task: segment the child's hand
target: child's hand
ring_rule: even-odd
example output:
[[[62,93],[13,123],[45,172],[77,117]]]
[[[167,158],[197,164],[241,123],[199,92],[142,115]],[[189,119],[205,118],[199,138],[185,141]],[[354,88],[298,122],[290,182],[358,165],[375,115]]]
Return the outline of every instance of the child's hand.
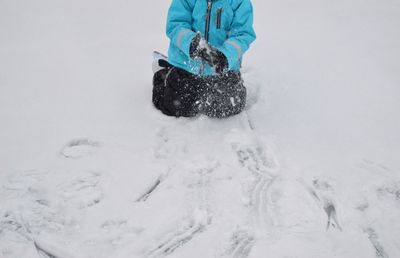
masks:
[[[202,40],[200,33],[197,33],[193,39],[191,43],[190,50],[190,57],[194,59],[199,58],[203,60],[216,70],[214,71],[218,74],[222,74],[228,67],[228,63],[227,59],[223,53],[217,49],[208,44],[203,38]]]

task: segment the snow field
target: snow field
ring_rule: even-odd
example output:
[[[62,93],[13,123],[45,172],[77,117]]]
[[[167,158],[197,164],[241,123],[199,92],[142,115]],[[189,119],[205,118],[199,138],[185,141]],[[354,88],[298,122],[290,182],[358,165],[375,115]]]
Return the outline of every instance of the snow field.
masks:
[[[42,0],[30,3],[23,0],[3,0],[0,4],[0,258],[178,257],[233,257],[237,258],[288,257],[304,258],[315,257],[400,257],[399,195],[400,185],[398,155],[400,151],[399,86],[400,6],[393,0],[377,1],[254,1],[258,39],[246,56],[242,72],[249,94],[246,112],[230,119],[216,120],[203,117],[180,119],[164,117],[151,106],[151,54],[154,49],[165,52],[168,42],[164,35],[164,23],[169,1],[131,2],[119,0],[111,2],[86,0],[78,2]]]

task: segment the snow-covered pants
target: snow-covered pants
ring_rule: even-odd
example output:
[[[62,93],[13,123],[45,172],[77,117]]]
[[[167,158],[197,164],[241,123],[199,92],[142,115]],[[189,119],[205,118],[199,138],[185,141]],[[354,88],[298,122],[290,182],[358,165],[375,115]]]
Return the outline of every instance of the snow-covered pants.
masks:
[[[184,117],[190,117],[202,114],[212,117],[222,118],[238,114],[244,109],[246,102],[246,91],[239,71],[230,71],[222,75],[204,76],[200,76],[192,74],[184,70],[174,67],[170,67],[161,70],[155,73],[153,79],[153,102],[155,106],[165,114],[169,116]]]

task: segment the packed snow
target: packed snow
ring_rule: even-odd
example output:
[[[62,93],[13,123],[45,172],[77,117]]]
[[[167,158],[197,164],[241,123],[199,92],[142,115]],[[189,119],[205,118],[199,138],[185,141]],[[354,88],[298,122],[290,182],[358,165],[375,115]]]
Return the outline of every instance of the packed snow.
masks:
[[[95,258],[169,257],[300,258],[321,257],[400,258],[400,3],[395,0],[302,0],[254,0],[255,26],[258,38],[245,56],[242,73],[248,90],[248,104],[244,113],[231,118],[219,120],[201,116],[189,119],[165,117],[151,104],[152,50],[167,52],[168,40],[165,35],[165,20],[170,1],[40,0],[0,0],[0,258]]]

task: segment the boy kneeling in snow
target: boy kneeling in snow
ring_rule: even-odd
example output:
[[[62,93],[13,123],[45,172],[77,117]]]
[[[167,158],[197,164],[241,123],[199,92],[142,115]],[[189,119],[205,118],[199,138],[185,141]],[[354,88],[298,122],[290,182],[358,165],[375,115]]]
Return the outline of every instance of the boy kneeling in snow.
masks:
[[[249,47],[256,37],[253,28],[253,12],[251,0],[173,0],[168,13],[167,26],[167,34],[170,39],[169,56],[168,62],[159,62],[163,68],[155,73],[153,79],[153,104],[166,115],[180,117],[178,116],[191,117],[200,113],[208,116],[221,118],[231,116],[239,113],[244,109],[246,102],[246,92],[240,72],[241,63],[243,54]]]

